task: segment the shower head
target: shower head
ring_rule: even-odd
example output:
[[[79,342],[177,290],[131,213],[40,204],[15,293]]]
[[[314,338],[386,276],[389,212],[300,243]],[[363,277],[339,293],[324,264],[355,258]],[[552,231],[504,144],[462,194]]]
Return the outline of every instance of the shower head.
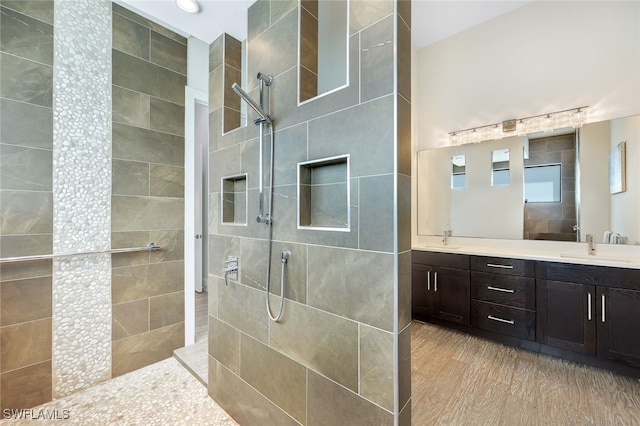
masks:
[[[257,124],[264,123],[271,124],[271,119],[268,114],[263,111],[259,104],[258,104],[252,99],[249,96],[238,84],[234,82],[231,86],[235,93],[239,95],[259,116],[254,122]]]

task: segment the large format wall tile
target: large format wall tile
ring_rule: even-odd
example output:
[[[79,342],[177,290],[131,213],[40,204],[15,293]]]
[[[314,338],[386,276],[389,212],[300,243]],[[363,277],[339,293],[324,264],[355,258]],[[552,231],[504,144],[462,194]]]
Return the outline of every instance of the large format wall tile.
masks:
[[[179,198],[154,197],[116,196],[114,195],[112,199],[112,231],[121,231],[154,230],[172,229],[175,230],[183,228],[184,216],[184,200]]]
[[[350,5],[350,34],[360,31],[376,22],[393,13],[394,4],[392,0],[378,0],[374,1],[368,0],[351,0]]]
[[[304,424],[306,419],[306,368],[298,363],[263,344],[243,334],[241,338],[240,369],[240,377],[268,398],[301,423]]]
[[[40,277],[38,278],[0,282],[0,326],[6,326],[51,317],[51,277]]]
[[[129,337],[149,331],[149,303],[147,298],[139,300],[113,305],[112,310],[112,339],[114,341]]]
[[[150,100],[150,105],[151,115],[150,128],[156,130],[180,136],[184,136],[184,106],[152,97]]]
[[[0,234],[5,235],[34,234],[38,234],[51,233],[53,228],[52,205],[52,196],[51,192],[38,192],[4,191],[0,191]]]
[[[114,304],[176,292],[183,290],[184,280],[183,261],[174,261],[161,263],[118,268],[113,268],[112,287],[112,296]]]
[[[393,385],[394,374],[393,369],[393,334],[362,325],[360,327],[360,360],[359,364],[360,372],[360,394],[369,400],[374,402],[387,410],[392,411],[394,402],[393,393],[394,386]]]
[[[150,330],[152,330],[181,322],[184,322],[185,317],[184,300],[184,291],[177,291],[179,292],[165,294],[158,296],[149,298],[150,310],[149,318],[150,324]]]
[[[209,349],[208,353],[211,355],[220,363],[236,374],[239,374],[240,358],[240,332],[235,328],[228,325],[212,316],[209,316],[209,336],[213,336],[209,340]]]
[[[351,176],[356,177],[360,176],[393,173],[394,146],[392,142],[394,138],[394,123],[393,116],[388,114],[393,108],[393,96],[386,97],[316,119],[309,122],[308,149],[309,159],[319,159],[338,155],[351,154]]]
[[[183,166],[184,162],[184,138],[180,136],[163,133],[151,130],[114,123],[113,126],[113,158],[156,163],[177,166]]]
[[[265,306],[265,292],[258,290],[230,281],[228,285],[223,284],[218,286],[218,315],[219,319],[262,342],[267,342],[269,335],[269,320],[266,313]]]
[[[0,115],[0,143],[12,145],[18,145],[28,147],[52,149],[52,139],[53,125],[52,121],[53,113],[51,108],[11,100],[2,98],[0,101],[0,108],[3,112]]]
[[[146,27],[127,18],[117,13],[113,13],[113,48],[142,59],[149,60],[150,40],[150,30]]]
[[[112,376],[116,377],[158,361],[171,357],[174,350],[184,345],[184,323],[181,323],[162,328],[146,333],[113,342],[113,359]]]
[[[322,311],[292,302],[287,302],[282,320],[278,323],[271,326],[270,345],[310,368],[355,391],[358,387],[358,326],[355,322],[326,313]]]
[[[298,20],[298,15],[297,10],[291,12],[279,21],[277,30],[273,27],[260,34],[253,43],[249,43],[248,50],[248,56],[253,59],[248,64],[248,75],[254,77],[259,72],[261,72],[275,76],[291,68],[295,65],[297,60]],[[251,78],[248,81],[248,88],[251,89],[258,86],[257,79]]]
[[[119,160],[113,158],[112,163],[113,174],[112,181],[112,193],[115,195],[132,195],[149,196],[149,164],[144,162]]]
[[[51,361],[49,360],[44,362],[20,369],[5,373],[1,375],[1,398],[0,407],[2,410],[7,409],[13,409],[30,408],[41,404],[50,401],[52,397],[52,384]]]
[[[3,6],[51,25],[53,25],[54,13],[54,0],[48,0],[28,1],[20,0],[2,0],[2,6]]]
[[[52,106],[52,81],[53,69],[49,66],[3,53],[0,53],[0,97],[50,107]]]
[[[167,166],[163,165],[151,164],[150,177],[150,195],[152,196],[184,198],[184,168],[180,167]]]
[[[27,59],[47,65],[53,65],[53,27],[51,25],[16,12],[4,7],[0,7],[0,50]]]
[[[31,191],[51,191],[52,185],[52,152],[49,150],[29,148],[0,144],[0,189],[20,190]]]
[[[308,261],[308,303],[312,306],[330,312],[389,331],[393,331],[394,294],[393,290],[394,274],[393,255],[389,254],[323,247],[309,246]]]
[[[348,424],[354,424],[365,426],[382,426],[386,425],[390,426],[394,424],[394,418],[393,414],[361,398],[356,394],[348,390],[312,371],[308,371],[308,401],[307,426],[314,426]]]
[[[218,363],[214,372],[209,374],[216,379],[210,382],[216,383],[215,396],[216,402],[228,412],[239,424],[248,425],[267,425],[290,426],[299,426],[299,423],[285,413],[275,404],[228,370],[223,365]]]
[[[359,219],[360,241],[359,248],[365,250],[392,252],[394,248],[394,229],[393,225],[394,217],[394,183],[393,174],[367,177],[360,178],[360,193],[359,206],[360,215]]]
[[[150,60],[151,62],[179,73],[183,75],[187,75],[187,48],[186,44],[178,42],[154,31],[151,31],[151,39]]]
[[[51,318],[43,319],[0,328],[0,369],[3,373],[51,359],[51,345],[52,339]]]
[[[155,97],[180,104],[184,104],[184,87],[186,83],[186,77],[178,73],[155,65],[151,63],[127,54],[114,50],[113,53],[113,84],[126,88],[148,94]]]
[[[150,121],[150,96],[142,93],[115,86],[112,87],[112,102],[113,108],[112,113],[113,121],[138,127],[148,128]]]
[[[394,89],[394,67],[395,65],[393,61],[394,45],[388,41],[392,39],[393,27],[393,16],[388,16],[387,18],[369,27],[362,31],[361,40],[362,44],[361,63],[362,70],[361,79],[361,98],[362,102],[380,97],[391,93]]]

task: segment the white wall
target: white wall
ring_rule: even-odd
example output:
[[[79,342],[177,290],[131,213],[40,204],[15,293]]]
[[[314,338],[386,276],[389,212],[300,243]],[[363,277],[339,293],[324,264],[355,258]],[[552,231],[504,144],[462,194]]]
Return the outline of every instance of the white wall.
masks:
[[[537,1],[459,34],[424,48],[418,52],[418,87],[414,104],[418,111],[418,150],[447,145],[447,133],[456,130],[586,105],[590,105],[588,120],[594,121],[640,114],[640,2],[557,2]]]
[[[418,214],[417,219],[418,233],[422,235],[438,235],[451,228],[451,176],[452,166],[451,162],[452,148],[443,148],[441,149],[427,150],[419,152],[417,156],[417,192]]]
[[[621,142],[626,142],[626,191],[621,193],[611,195],[611,217],[612,231],[629,237],[632,243],[640,242],[640,190],[639,186],[640,180],[640,115],[611,121],[610,150]]]
[[[453,155],[464,153],[466,157],[466,163],[467,185],[465,189],[452,190],[451,197],[451,228],[454,236],[503,238],[504,239],[522,239],[524,222],[523,185],[523,137],[512,137],[501,140],[461,146],[453,149]],[[492,150],[510,148],[510,184],[506,186],[491,187],[492,161]]]
[[[610,221],[610,206],[608,160],[610,133],[610,121],[586,124],[580,131],[580,198],[580,209],[581,213],[579,222],[581,241],[586,241],[586,234],[593,234],[597,242],[601,242],[605,231],[611,230]]]

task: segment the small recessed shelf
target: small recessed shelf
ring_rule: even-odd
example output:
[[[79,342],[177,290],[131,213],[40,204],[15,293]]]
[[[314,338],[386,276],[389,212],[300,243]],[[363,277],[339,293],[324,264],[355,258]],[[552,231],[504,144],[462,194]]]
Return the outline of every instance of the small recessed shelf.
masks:
[[[297,183],[298,197],[298,229],[336,231],[346,232],[350,231],[350,179],[349,155],[345,155],[298,163],[298,179]]]
[[[238,225],[247,226],[247,174],[238,175],[223,177],[221,181],[221,223],[225,225]]]

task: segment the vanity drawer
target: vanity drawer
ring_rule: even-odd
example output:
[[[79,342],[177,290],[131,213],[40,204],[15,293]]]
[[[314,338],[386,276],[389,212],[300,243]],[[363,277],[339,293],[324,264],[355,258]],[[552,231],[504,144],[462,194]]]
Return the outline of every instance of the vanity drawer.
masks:
[[[527,340],[535,341],[535,312],[476,300],[472,300],[471,309],[471,321],[473,327]]]
[[[535,280],[532,278],[516,276],[501,275],[490,273],[471,271],[471,298],[501,304],[523,309],[535,310]]]
[[[534,265],[534,261],[528,260],[505,258],[491,257],[471,256],[470,265],[471,270],[507,275],[534,277],[535,268]]]

